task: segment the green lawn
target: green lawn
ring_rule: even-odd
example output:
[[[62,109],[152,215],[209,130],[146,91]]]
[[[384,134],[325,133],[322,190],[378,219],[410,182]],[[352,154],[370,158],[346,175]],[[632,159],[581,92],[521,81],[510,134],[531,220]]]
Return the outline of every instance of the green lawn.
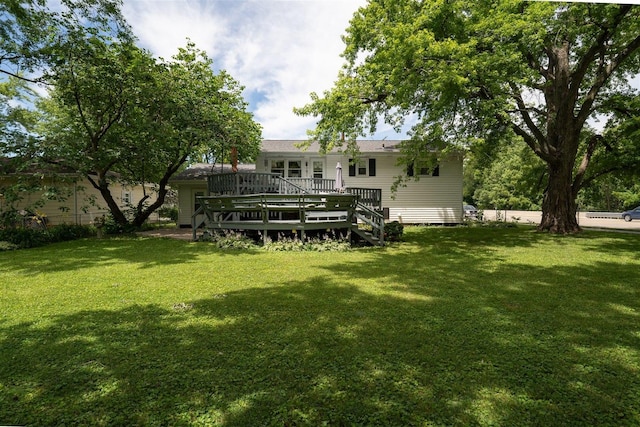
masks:
[[[640,425],[640,235],[588,232],[578,237],[555,237],[524,229],[457,228],[405,228],[405,242],[388,247],[331,253],[309,252],[220,251],[209,244],[159,239],[129,238],[68,242],[35,249],[0,253],[0,425],[223,425],[227,426],[286,425],[452,425],[513,426]]]

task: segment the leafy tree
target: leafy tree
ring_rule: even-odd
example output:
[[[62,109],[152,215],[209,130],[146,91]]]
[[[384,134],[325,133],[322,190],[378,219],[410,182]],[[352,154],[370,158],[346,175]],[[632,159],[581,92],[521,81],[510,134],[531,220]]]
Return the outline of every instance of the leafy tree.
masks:
[[[546,165],[548,180],[542,202],[543,215],[539,229],[557,233],[572,233],[580,230],[576,218],[576,198],[584,185],[593,155],[602,148],[603,139],[589,125],[587,121],[607,112],[606,103],[617,95],[629,99],[638,94],[627,83],[629,76],[640,72],[640,6],[580,3],[532,2],[516,0],[442,1],[372,0],[355,14],[345,37],[345,64],[333,88],[322,95],[311,94],[311,103],[295,111],[299,114],[321,117],[310,136],[328,148],[340,142],[342,134],[350,145],[359,137],[374,132],[380,119],[400,129],[408,116],[416,118],[405,150],[417,152],[444,145],[493,144],[509,133],[519,137]]]
[[[139,226],[165,201],[170,177],[184,166],[190,157],[202,150],[217,151],[223,143],[234,144],[244,156],[251,156],[260,143],[260,127],[254,123],[241,94],[242,87],[225,72],[214,73],[209,59],[192,44],[183,49],[170,61],[158,61],[131,43],[106,43],[98,38],[90,38],[81,55],[72,53],[54,68],[55,84],[49,100],[41,105],[46,118],[42,122],[43,140],[38,144],[43,157],[79,172],[99,191],[117,224]],[[128,184],[156,185],[154,193],[148,193],[128,212],[123,211],[111,193],[111,184],[116,181]]]
[[[66,51],[82,38],[88,30],[95,35],[109,35],[131,40],[132,34],[120,12],[121,0],[59,0],[52,9],[47,0],[3,0],[0,4],[0,74],[31,82],[46,82],[46,71],[61,51]]]
[[[476,185],[473,189],[473,199],[477,201],[478,205],[486,208],[526,210],[539,210],[541,202],[540,194],[545,172],[544,164],[528,148],[522,141],[518,141],[507,144],[493,153],[494,157],[487,162],[473,161],[473,166],[469,165],[466,167],[474,172]]]

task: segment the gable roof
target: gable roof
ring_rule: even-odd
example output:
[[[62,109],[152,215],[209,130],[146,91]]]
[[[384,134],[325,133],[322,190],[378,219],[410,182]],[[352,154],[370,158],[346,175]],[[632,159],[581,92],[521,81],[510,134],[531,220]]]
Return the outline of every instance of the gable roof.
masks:
[[[264,153],[280,153],[303,152],[318,153],[320,150],[320,145],[316,142],[311,142],[308,148],[300,148],[300,145],[308,142],[304,140],[263,140],[261,150]],[[358,140],[356,143],[361,153],[398,152],[401,141],[397,140]],[[344,151],[346,147],[335,148],[329,153],[339,153]]]
[[[188,181],[200,179],[206,179],[210,174],[232,173],[231,165],[225,164],[226,165],[205,163],[197,163],[192,165],[191,165],[186,169],[179,173],[174,175],[170,180],[171,182],[182,181]],[[250,172],[255,171],[255,164],[237,164],[238,171],[243,172]]]

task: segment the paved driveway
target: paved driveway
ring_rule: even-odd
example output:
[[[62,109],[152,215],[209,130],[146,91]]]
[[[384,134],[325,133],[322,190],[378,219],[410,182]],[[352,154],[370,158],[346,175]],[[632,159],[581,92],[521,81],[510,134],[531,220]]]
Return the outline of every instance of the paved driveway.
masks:
[[[578,218],[579,225],[584,228],[594,228],[615,229],[636,231],[640,232],[640,220],[626,222],[622,219],[594,218],[587,218],[586,213],[582,212]],[[488,220],[495,220],[497,213],[499,218],[517,222],[539,224],[541,219],[541,211],[506,211],[484,210],[484,218]]]

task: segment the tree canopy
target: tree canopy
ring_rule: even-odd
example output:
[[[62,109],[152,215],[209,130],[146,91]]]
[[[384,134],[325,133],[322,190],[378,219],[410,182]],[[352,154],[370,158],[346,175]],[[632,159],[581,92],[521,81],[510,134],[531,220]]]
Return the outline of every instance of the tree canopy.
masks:
[[[115,43],[107,44],[96,42],[85,55],[62,62],[55,70],[55,83],[49,99],[42,104],[45,115],[38,148],[42,156],[50,162],[57,162],[82,173],[102,195],[117,223],[139,226],[163,203],[168,190],[168,180],[193,156],[202,151],[221,152],[234,146],[244,158],[251,158],[259,146],[261,131],[248,112],[242,96],[242,87],[224,71],[215,74],[210,59],[190,43],[169,61],[156,60],[148,53],[129,43]],[[114,181],[143,185],[156,184],[156,199],[149,193],[127,212],[122,210],[110,192],[110,184]]]
[[[16,129],[22,130],[20,139],[14,131],[11,138],[2,138],[2,152],[21,156],[22,161],[34,159],[75,171],[86,178],[100,193],[117,224],[140,226],[166,199],[169,179],[189,161],[211,152],[219,159],[235,148],[240,159],[251,160],[257,153],[261,139],[261,128],[253,119],[242,96],[243,87],[225,71],[213,72],[213,62],[190,41],[169,60],[158,59],[136,45],[134,37],[120,13],[121,0],[63,0],[56,10],[48,9],[46,0],[11,1],[0,8],[7,27],[2,30],[8,39],[0,43],[0,73],[23,83],[43,82],[49,94],[38,102],[39,118],[27,128],[13,118],[19,109],[0,109],[3,136]],[[111,193],[113,182],[143,186],[146,195],[134,205],[123,209]],[[15,100],[18,86],[0,88]]]
[[[576,198],[585,181],[590,164],[606,140],[590,123],[596,118],[610,113],[610,101],[616,98],[633,100],[639,92],[628,85],[628,79],[640,72],[640,7],[628,5],[484,0],[473,2],[458,0],[440,1],[372,0],[355,14],[345,36],[344,65],[333,88],[321,95],[311,94],[311,103],[295,110],[299,114],[319,117],[316,128],[309,135],[328,148],[344,139],[349,145],[357,138],[375,132],[380,119],[400,130],[407,119],[413,120],[406,152],[418,153],[441,147],[454,145],[468,148],[496,144],[510,134],[521,139],[546,166],[548,179],[542,202],[543,217],[539,229],[559,233],[580,231],[576,219]]]

